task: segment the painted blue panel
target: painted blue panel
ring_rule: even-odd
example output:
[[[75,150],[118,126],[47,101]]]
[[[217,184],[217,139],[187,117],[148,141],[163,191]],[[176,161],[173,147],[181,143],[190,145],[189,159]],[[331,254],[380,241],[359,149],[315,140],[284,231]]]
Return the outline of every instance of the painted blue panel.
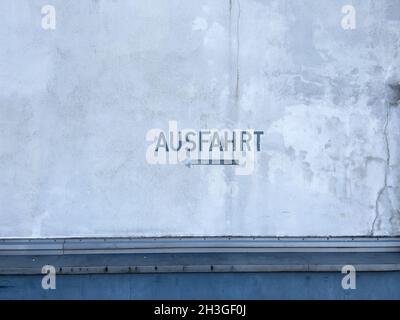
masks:
[[[357,290],[344,290],[341,286],[342,274],[336,273],[320,272],[322,273],[223,273],[219,274],[207,273],[134,274],[62,275],[57,276],[57,290],[43,290],[41,286],[42,276],[0,276],[0,299],[7,299],[400,299],[400,272],[365,272],[357,274]]]

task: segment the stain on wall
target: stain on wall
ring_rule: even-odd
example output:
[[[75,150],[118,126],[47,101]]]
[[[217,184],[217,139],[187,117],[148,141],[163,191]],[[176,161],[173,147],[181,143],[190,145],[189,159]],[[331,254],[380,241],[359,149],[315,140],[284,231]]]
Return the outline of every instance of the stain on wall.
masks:
[[[400,107],[400,2],[393,0],[336,0],[332,1],[308,0],[151,0],[147,1],[99,0],[56,0],[48,1],[8,0],[0,4],[0,237],[104,236],[333,236],[400,235]],[[232,166],[151,166],[146,161],[146,132],[153,127],[167,130],[169,120],[177,120],[180,128],[256,128],[265,132],[253,176],[235,176]],[[43,30],[41,26],[41,7],[46,4],[54,5],[57,16],[56,30]],[[349,4],[356,8],[356,29],[344,30],[341,25],[343,6]]]

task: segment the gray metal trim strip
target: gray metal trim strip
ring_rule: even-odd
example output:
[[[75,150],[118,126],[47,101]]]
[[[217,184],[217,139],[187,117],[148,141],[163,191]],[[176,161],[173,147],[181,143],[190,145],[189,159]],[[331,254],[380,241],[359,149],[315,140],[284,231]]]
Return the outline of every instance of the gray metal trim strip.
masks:
[[[76,238],[54,239],[0,239],[0,255],[20,255],[33,254],[38,255],[57,254],[89,254],[112,253],[197,253],[220,252],[400,252],[400,237],[380,238],[376,237],[370,238],[357,237],[339,238],[268,238],[256,237],[252,238],[230,237],[225,238],[203,237],[195,237],[191,238]]]

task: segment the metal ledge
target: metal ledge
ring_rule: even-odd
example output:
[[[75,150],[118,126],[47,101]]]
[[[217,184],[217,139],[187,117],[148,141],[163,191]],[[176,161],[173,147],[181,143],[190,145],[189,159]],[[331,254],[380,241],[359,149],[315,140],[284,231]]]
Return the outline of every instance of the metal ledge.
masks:
[[[198,253],[194,254],[186,253],[178,254],[114,254],[92,255],[43,255],[39,256],[27,255],[3,256],[0,260],[0,275],[40,275],[44,265],[51,265],[55,267],[57,275],[94,274],[109,274],[178,273],[238,273],[271,272],[340,272],[345,265],[352,265],[359,272],[400,272],[400,253],[394,253],[206,253]]]
[[[229,252],[233,253],[250,252],[266,253],[271,252],[372,252],[400,252],[400,237],[329,237],[325,238],[309,237],[304,238],[270,237],[189,237],[180,238],[165,237],[161,238],[70,238],[38,239],[0,239],[0,255],[25,255],[29,254],[38,255],[96,254],[145,253],[224,253]]]

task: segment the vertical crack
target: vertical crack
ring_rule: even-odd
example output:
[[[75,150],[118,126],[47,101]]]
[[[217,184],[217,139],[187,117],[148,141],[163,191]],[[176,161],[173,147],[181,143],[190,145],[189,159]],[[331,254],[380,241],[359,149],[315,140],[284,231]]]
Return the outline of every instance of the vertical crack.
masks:
[[[232,1],[234,0],[229,0],[229,39],[231,39],[232,29],[231,25],[232,17]]]
[[[240,65],[239,61],[240,49],[240,23],[241,9],[240,0],[237,0],[238,9],[237,20],[236,27],[237,25],[236,36],[236,84],[236,88],[235,92],[236,100],[237,102],[239,98],[239,93],[240,86],[239,88],[240,78]]]
[[[238,107],[238,104],[240,92],[240,31],[241,9],[241,5],[240,0],[229,0],[229,28],[230,50],[231,72],[232,89],[231,93],[236,107]]]
[[[382,187],[378,192],[375,204],[375,215],[370,232],[370,235],[373,236],[377,226],[380,227],[378,222],[380,215],[379,208],[379,204],[383,194],[389,188],[388,183],[388,178],[390,166],[390,158],[391,156],[390,151],[390,147],[388,133],[388,128],[390,120],[390,104],[387,100],[387,94],[385,98],[386,112],[386,116],[383,133],[385,141],[386,151],[386,157],[384,175],[384,183]]]
[[[392,107],[398,107],[400,100],[400,83],[395,73],[386,80],[387,88],[386,86],[385,94],[386,116],[383,134],[384,134],[386,150],[386,156],[384,178],[384,183],[382,187],[378,192],[375,204],[375,215],[370,232],[371,237],[375,231],[380,229],[381,220],[380,222],[381,213],[379,209],[379,205],[383,196],[392,186],[388,185],[388,179],[390,172],[391,159],[389,135],[389,128],[391,112]],[[392,223],[399,209],[394,210],[392,201],[389,194],[387,196],[388,203],[391,211],[391,216],[389,219],[389,223]]]
[[[235,125],[238,119],[239,100],[240,90],[240,68],[239,64],[240,48],[240,30],[241,8],[240,0],[229,0],[229,59],[230,63],[229,67],[230,71],[229,96],[229,104],[227,119],[230,123],[230,125]],[[228,187],[231,191],[226,193],[225,198],[225,207],[226,229],[227,233],[232,234],[232,231],[239,222],[234,222],[235,200],[232,195],[232,189],[234,185],[233,171],[226,167],[225,176],[225,180]]]

